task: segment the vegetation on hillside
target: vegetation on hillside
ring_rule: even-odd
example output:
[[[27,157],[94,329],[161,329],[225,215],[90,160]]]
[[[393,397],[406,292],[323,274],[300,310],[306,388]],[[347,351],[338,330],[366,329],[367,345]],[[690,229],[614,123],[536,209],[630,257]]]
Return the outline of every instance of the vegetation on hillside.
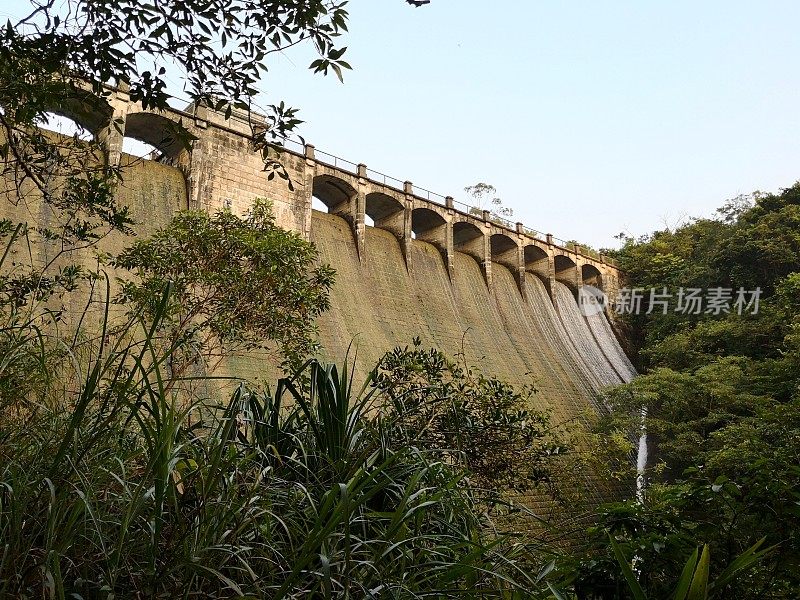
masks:
[[[57,340],[38,338],[30,328],[26,339],[12,340],[4,327],[0,352],[4,363],[47,378],[33,389],[28,380],[4,381],[0,421],[0,531],[0,598],[210,597],[229,598],[385,597],[454,596],[489,597],[535,589],[538,572],[524,543],[487,527],[484,496],[470,485],[460,451],[414,443],[421,433],[390,407],[389,391],[408,384],[403,363],[413,370],[413,352],[397,351],[370,386],[354,389],[346,364],[340,369],[310,360],[291,377],[280,380],[272,393],[252,391],[242,384],[225,404],[214,405],[209,398],[193,397],[190,378],[174,376],[168,366],[172,351],[156,338],[171,300],[167,289],[151,320],[142,313],[128,323],[139,332],[130,340],[100,336],[83,364],[57,361]],[[521,401],[498,382],[453,378],[464,397],[478,397],[491,406],[493,396],[518,407]],[[452,423],[466,424],[473,416],[488,424],[497,415],[485,407],[464,408],[456,398],[437,398],[431,403],[452,415]],[[456,437],[462,429],[448,426],[448,432]]]
[[[690,553],[701,543],[709,544],[711,573],[717,572],[763,538],[765,547],[774,547],[754,569],[725,588],[724,597],[751,598],[796,598],[800,587],[800,331],[800,184],[778,193],[736,199],[722,206],[716,219],[698,219],[676,229],[659,231],[638,239],[629,238],[616,256],[628,277],[627,286],[645,289],[641,314],[624,315],[624,325],[637,346],[642,377],[607,392],[612,414],[599,425],[602,433],[639,431],[641,407],[646,407],[650,456],[644,502],[632,501],[606,507],[592,534],[595,548],[567,568],[577,590],[592,589],[578,597],[615,599],[627,586],[606,538],[609,530],[630,558],[635,556],[639,583],[657,597],[664,597]],[[680,288],[724,288],[762,291],[758,313],[747,311],[677,313],[674,305],[664,315],[661,305],[647,315],[650,288],[666,289],[676,295]]]
[[[329,307],[328,293],[334,279],[333,270],[327,264],[317,264],[318,254],[314,246],[296,233],[286,231],[277,226],[269,202],[257,198],[244,219],[226,210],[211,216],[204,211],[188,211],[178,214],[169,225],[148,238],[136,241],[113,260],[114,266],[129,271],[132,275],[123,281],[115,302],[126,307],[133,315],[140,311],[152,317],[160,306],[164,289],[170,284],[171,292],[160,322],[162,335],[170,346],[188,348],[188,355],[179,361],[176,351],[171,358],[173,372],[199,363],[206,372],[213,372],[225,356],[243,350],[266,349],[274,351],[273,360],[289,371],[296,369],[317,350],[315,318]]]
[[[287,361],[314,349],[314,316],[326,308],[331,269],[314,265],[314,246],[275,226],[258,202],[249,218],[184,213],[150,239],[136,241],[115,263],[130,270],[116,300],[128,309],[114,315],[109,286],[75,321],[60,309],[73,293],[86,293],[97,280],[79,279],[37,294],[5,285],[0,331],[0,598],[214,597],[236,598],[461,596],[467,589],[472,597],[531,593],[541,586],[541,557],[527,540],[503,532],[490,516],[506,503],[502,489],[523,465],[528,486],[555,478],[550,471],[563,446],[548,428],[546,416],[525,409],[531,389],[520,390],[454,363],[435,350],[398,349],[384,356],[363,388],[355,386],[348,369],[306,360],[268,392],[243,383],[223,402],[209,363],[194,357],[224,357],[229,349],[274,344]],[[6,227],[7,259],[23,241],[19,228]],[[258,294],[246,286],[272,285],[272,293]],[[498,451],[484,455],[481,444]]]

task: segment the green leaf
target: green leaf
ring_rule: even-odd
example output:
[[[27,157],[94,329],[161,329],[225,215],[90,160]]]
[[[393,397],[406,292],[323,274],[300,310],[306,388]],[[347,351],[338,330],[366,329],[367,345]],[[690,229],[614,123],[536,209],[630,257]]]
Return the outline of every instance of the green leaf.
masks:
[[[674,600],[685,600],[688,591],[692,581],[692,577],[697,563],[698,555],[698,550],[696,547],[692,554],[686,562],[680,577],[675,591],[673,597]]]
[[[710,587],[716,592],[721,590],[733,580],[738,575],[745,570],[749,569],[764,558],[768,554],[774,550],[777,546],[772,546],[762,550],[759,550],[767,538],[762,538],[746,550],[727,566],[725,570],[719,575]]]
[[[706,600],[707,594],[709,573],[710,553],[708,545],[703,545],[703,550],[693,577],[691,585],[687,595],[687,600]]]
[[[622,550],[616,542],[610,532],[608,535],[613,552],[627,582],[630,590],[635,600],[647,600],[645,593],[632,570],[628,560],[625,556]]]

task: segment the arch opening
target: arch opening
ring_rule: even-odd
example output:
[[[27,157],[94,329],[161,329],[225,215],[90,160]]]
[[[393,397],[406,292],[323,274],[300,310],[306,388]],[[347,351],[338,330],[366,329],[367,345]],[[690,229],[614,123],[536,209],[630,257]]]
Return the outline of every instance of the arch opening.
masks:
[[[477,239],[482,239],[484,234],[480,228],[473,224],[468,222],[456,222],[453,226],[453,231],[454,245],[459,247]]]
[[[133,155],[157,160],[170,159],[177,157],[182,150],[189,148],[194,137],[181,124],[156,113],[142,112],[129,114],[126,118],[123,145],[123,151]]]
[[[573,291],[577,289],[581,282],[579,280],[579,275],[576,263],[566,255],[555,255],[554,262],[555,278],[559,281],[569,286]]]
[[[518,251],[519,247],[516,241],[507,235],[500,233],[491,234],[490,240],[491,260],[509,268],[513,272],[517,270],[519,266],[518,262],[519,258]]]
[[[113,115],[113,108],[106,100],[87,91],[65,84],[63,93],[54,105],[50,106],[45,114],[50,117],[56,116],[73,122],[83,130],[93,137],[97,136],[101,129],[110,123]],[[49,129],[48,124],[43,124],[44,129]]]
[[[602,273],[593,265],[589,264],[585,264],[581,266],[582,283],[585,285],[589,285],[601,290],[603,290]]]
[[[312,199],[311,206],[312,210],[315,210],[319,212],[328,213],[330,208],[320,199],[316,195],[312,195]]]
[[[365,210],[365,215],[370,217],[376,224],[399,213],[403,212],[404,208],[403,204],[398,200],[385,194],[378,192],[374,192],[366,195]]]
[[[157,160],[160,156],[160,154],[157,147],[129,136],[125,136],[123,139],[122,150],[123,153],[131,156],[153,160]]]
[[[460,221],[453,224],[453,244],[455,250],[470,255],[480,263],[486,260],[484,241],[485,234],[481,229],[472,223],[464,221]]]
[[[94,138],[93,132],[88,129],[70,117],[53,112],[45,112],[40,126],[41,128],[56,133],[61,136],[70,138],[75,137],[84,141],[92,141]]]
[[[403,203],[396,198],[380,192],[374,192],[366,195],[365,202],[365,224],[392,232],[397,238],[402,238],[404,229],[404,213],[405,209]]]
[[[523,247],[523,255],[525,270],[538,276],[546,281],[549,275],[549,261],[547,252],[542,247],[530,244]]]
[[[348,212],[350,200],[356,195],[356,190],[349,184],[343,180],[329,175],[320,175],[313,178],[312,197],[312,208],[319,207],[321,202],[325,209],[323,212],[337,213]],[[318,201],[316,204],[314,198]]]
[[[427,208],[422,207],[413,209],[411,223],[412,237],[431,243],[441,248],[446,248],[446,220],[437,212]]]

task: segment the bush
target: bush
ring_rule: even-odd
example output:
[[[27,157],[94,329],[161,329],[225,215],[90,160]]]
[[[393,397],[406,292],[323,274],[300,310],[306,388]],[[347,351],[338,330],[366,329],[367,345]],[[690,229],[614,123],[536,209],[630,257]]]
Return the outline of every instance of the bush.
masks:
[[[280,380],[272,394],[258,393],[241,386],[224,406],[202,406],[185,394],[180,377],[173,380],[166,366],[170,353],[152,339],[169,300],[165,296],[151,324],[139,320],[139,342],[102,337],[76,387],[60,385],[58,372],[40,397],[50,396],[50,402],[31,402],[22,426],[17,414],[7,406],[0,415],[0,534],[3,544],[0,579],[1,597],[273,597],[409,597],[422,595],[486,597],[531,591],[536,582],[525,546],[504,535],[489,535],[464,470],[423,445],[398,443],[401,419],[373,409],[385,392],[379,384],[354,392],[346,369],[310,361],[291,377]]]

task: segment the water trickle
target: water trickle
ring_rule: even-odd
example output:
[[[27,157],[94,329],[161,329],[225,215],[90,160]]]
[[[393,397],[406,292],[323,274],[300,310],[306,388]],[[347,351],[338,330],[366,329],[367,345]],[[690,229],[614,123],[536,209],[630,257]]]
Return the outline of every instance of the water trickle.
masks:
[[[584,362],[594,375],[597,382],[602,386],[618,384],[623,381],[600,347],[585,320],[571,291],[565,284],[556,281],[553,285],[554,302],[561,322],[569,337],[577,349]]]
[[[625,382],[631,381],[637,374],[635,369],[620,345],[605,314],[601,311],[594,314],[587,314],[584,317],[592,334],[601,350],[620,378]]]

